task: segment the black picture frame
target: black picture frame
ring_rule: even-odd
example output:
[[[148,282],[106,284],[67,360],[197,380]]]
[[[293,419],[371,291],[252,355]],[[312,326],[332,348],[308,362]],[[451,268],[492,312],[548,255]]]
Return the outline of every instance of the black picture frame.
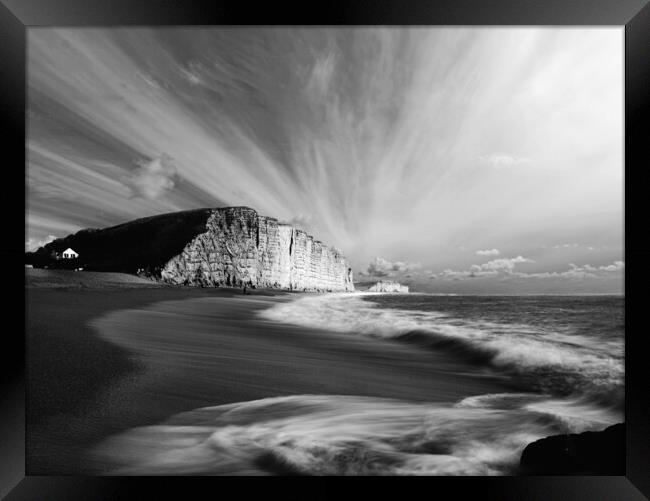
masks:
[[[25,476],[24,421],[25,414],[24,297],[13,290],[24,285],[23,264],[25,228],[17,213],[26,196],[16,188],[27,180],[19,165],[25,165],[25,65],[26,29],[35,26],[202,25],[242,24],[251,25],[531,25],[618,26],[625,30],[625,142],[626,446],[626,475],[618,477],[523,477],[421,478],[416,486],[404,484],[405,480],[365,480],[362,488],[388,495],[406,495],[415,488],[436,497],[442,488],[452,490],[454,498],[547,500],[564,499],[604,500],[640,500],[650,498],[650,401],[649,368],[643,346],[646,333],[644,316],[650,246],[644,241],[647,192],[649,182],[647,125],[650,96],[650,5],[647,0],[408,0],[342,0],[325,4],[305,3],[282,10],[275,2],[252,6],[249,2],[154,0],[0,0],[0,119],[4,150],[5,193],[1,198],[4,205],[4,231],[0,251],[6,265],[2,275],[5,283],[3,349],[0,418],[0,496],[9,500],[34,499],[102,499],[145,498],[182,493],[187,498],[193,498],[188,489],[202,486],[215,495],[224,495],[232,487],[244,498],[262,481],[265,493],[292,498],[334,497],[339,479],[298,479],[242,481],[235,478],[214,480],[176,477],[145,478]],[[346,491],[355,480],[345,480]]]

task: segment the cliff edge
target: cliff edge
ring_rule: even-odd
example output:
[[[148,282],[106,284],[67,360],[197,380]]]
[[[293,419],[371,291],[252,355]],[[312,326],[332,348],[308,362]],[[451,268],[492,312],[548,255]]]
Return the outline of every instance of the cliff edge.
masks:
[[[26,263],[39,267],[60,268],[82,268],[86,270],[123,272],[147,276],[167,283],[206,287],[233,286],[265,287],[309,291],[354,291],[351,267],[340,251],[317,240],[303,231],[273,218],[259,215],[255,210],[247,207],[228,207],[178,212],[141,219],[106,229],[88,229],[52,242],[32,253],[26,253]],[[80,255],[73,259],[64,259],[61,255],[69,247]]]

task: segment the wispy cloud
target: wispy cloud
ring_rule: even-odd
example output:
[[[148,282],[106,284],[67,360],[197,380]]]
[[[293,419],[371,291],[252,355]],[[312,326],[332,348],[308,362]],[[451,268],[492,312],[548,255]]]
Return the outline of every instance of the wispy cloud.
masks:
[[[380,277],[393,276],[400,274],[406,273],[413,270],[419,269],[422,265],[419,263],[415,263],[398,261],[392,262],[377,256],[368,266],[366,273],[370,276]]]
[[[494,248],[493,249],[479,250],[476,251],[476,255],[483,256],[495,256],[500,255],[500,251],[498,249]]]
[[[288,223],[297,228],[305,230],[310,230],[312,223],[313,219],[311,215],[300,213],[288,220]]]
[[[482,270],[494,270],[498,271],[511,272],[514,268],[516,264],[521,263],[531,263],[535,261],[523,257],[520,255],[514,258],[501,258],[489,261],[486,263],[479,265],[473,265],[472,268]]]
[[[204,70],[203,67],[200,63],[192,61],[186,66],[179,66],[178,70],[182,77],[190,83],[190,84],[195,85],[205,84],[205,83],[201,75],[202,71]]]
[[[128,185],[131,186],[138,195],[148,199],[157,199],[174,188],[177,171],[170,157],[164,155],[149,161],[141,161],[137,163],[138,169],[130,176],[126,180]]]
[[[307,90],[316,98],[321,99],[327,97],[335,71],[336,63],[336,57],[334,53],[330,51],[316,58],[310,73],[310,76],[307,85]]]
[[[457,280],[467,278],[494,277],[498,275],[511,275],[514,271],[515,265],[521,263],[531,263],[535,261],[522,256],[518,256],[513,258],[501,258],[489,261],[487,263],[471,265],[469,269],[465,270],[457,270],[447,269],[437,275],[441,278],[449,278]]]
[[[519,256],[515,258],[493,260],[482,265],[472,265],[468,270],[457,270],[447,269],[437,275],[437,278],[460,280],[472,278],[498,277],[502,279],[575,279],[581,280],[590,279],[607,278],[624,269],[624,261],[616,261],[609,265],[593,266],[588,264],[580,265],[569,263],[569,268],[565,270],[528,273],[514,270],[517,263],[532,263],[532,260]]]
[[[494,154],[484,155],[479,157],[479,160],[495,168],[504,168],[516,166],[530,163],[531,159],[524,157],[519,157],[504,153],[492,153]]]
[[[615,261],[609,265],[593,266],[588,264],[582,265],[577,265],[573,263],[569,263],[569,270],[535,273],[518,273],[514,274],[519,278],[530,278],[534,279],[555,278],[585,279],[590,278],[605,278],[612,275],[613,273],[622,271],[624,268],[624,261]]]
[[[58,238],[54,235],[49,235],[42,239],[29,238],[25,243],[25,250],[29,252],[34,251]]]
[[[625,265],[623,261],[617,260],[619,261],[614,261],[611,265],[603,266],[598,267],[599,270],[604,271],[618,271],[623,269]]]

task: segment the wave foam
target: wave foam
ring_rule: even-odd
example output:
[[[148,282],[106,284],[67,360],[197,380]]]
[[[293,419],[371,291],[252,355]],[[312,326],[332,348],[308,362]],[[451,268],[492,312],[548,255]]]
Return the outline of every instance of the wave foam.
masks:
[[[276,305],[259,313],[264,319],[306,327],[425,343],[434,348],[445,348],[466,357],[485,361],[494,367],[512,372],[525,378],[529,387],[565,395],[575,392],[611,393],[610,400],[615,402],[620,396],[624,374],[622,344],[602,343],[579,335],[553,332],[525,324],[500,324],[492,322],[469,321],[451,317],[439,312],[432,311],[379,308],[377,304],[367,299],[370,294],[333,294],[298,298],[293,301]]]
[[[416,403],[398,400],[351,396],[323,395],[300,395],[265,399],[200,409],[175,416],[162,425],[137,428],[111,438],[99,447],[96,457],[120,466],[109,472],[117,475],[182,474],[274,474],[347,475],[495,475],[515,473],[522,449],[529,443],[550,434],[603,428],[607,423],[597,421],[567,424],[561,420],[540,420],[537,412],[526,408],[526,397],[539,401],[539,396],[502,394],[473,397],[455,405]],[[500,408],[497,401],[507,404]],[[512,405],[517,400],[523,405]]]

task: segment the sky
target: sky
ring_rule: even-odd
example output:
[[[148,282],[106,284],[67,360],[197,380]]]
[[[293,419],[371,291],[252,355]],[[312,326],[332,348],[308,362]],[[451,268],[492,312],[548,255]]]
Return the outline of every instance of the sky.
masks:
[[[461,28],[457,27],[281,28],[204,27],[150,28],[35,28],[28,29],[27,184],[26,251],[87,227],[102,228],[142,217],[193,208],[245,205],[303,229],[346,254],[358,280],[397,280],[421,291],[463,293],[621,293],[624,274],[623,223],[623,28]]]

